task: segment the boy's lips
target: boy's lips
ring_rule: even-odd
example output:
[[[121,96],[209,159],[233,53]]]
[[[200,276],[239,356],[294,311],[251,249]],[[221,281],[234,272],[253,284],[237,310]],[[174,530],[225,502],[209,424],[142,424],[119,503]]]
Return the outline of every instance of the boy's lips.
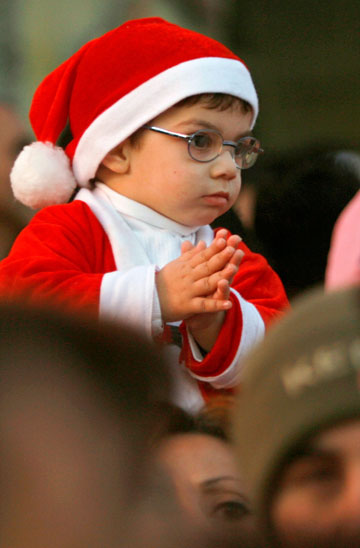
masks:
[[[205,202],[209,205],[220,206],[226,205],[228,203],[229,197],[229,193],[223,192],[222,191],[208,195],[204,195],[203,198]]]

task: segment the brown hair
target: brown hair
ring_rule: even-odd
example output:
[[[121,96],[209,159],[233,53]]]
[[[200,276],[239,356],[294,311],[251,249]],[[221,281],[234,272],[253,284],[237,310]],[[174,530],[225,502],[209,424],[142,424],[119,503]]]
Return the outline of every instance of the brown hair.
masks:
[[[163,401],[158,401],[155,405],[155,411],[159,416],[159,420],[157,426],[158,430],[154,432],[153,443],[155,446],[161,440],[170,436],[187,433],[197,433],[204,434],[221,439],[226,442],[231,442],[230,429],[230,420],[234,402],[234,397],[230,395],[221,395],[212,397],[196,414],[192,414],[174,404]]]
[[[237,97],[228,94],[220,93],[204,93],[185,98],[175,105],[177,107],[188,106],[192,106],[199,103],[204,103],[207,108],[222,111],[229,109],[240,109],[242,112],[247,113],[252,111],[251,105],[246,101]]]
[[[174,105],[174,107],[192,106],[202,102],[208,109],[223,111],[230,109],[239,110],[245,113],[251,112],[253,107],[246,101],[237,97],[228,94],[220,93],[205,93],[201,94],[193,95],[183,99]],[[131,145],[136,146],[139,144],[143,132],[143,128],[140,128],[130,136]],[[146,124],[151,125],[152,123],[152,119]]]

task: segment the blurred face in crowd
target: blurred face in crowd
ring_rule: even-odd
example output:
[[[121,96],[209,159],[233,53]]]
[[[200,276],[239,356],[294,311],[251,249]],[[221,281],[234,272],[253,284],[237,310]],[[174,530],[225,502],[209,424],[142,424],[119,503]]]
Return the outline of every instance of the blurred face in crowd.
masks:
[[[157,457],[159,462],[172,479],[175,487],[178,502],[192,520],[201,525],[215,527],[220,526],[222,530],[228,528],[230,532],[236,532],[236,528],[252,526],[253,518],[249,509],[249,502],[244,487],[244,483],[240,477],[230,444],[216,437],[207,434],[190,432],[178,434],[169,437],[162,442],[158,450]]]
[[[113,541],[119,538],[120,519],[126,506],[125,497],[126,472],[129,468],[126,458],[126,435],[122,436],[122,423],[118,424],[97,395],[96,390],[85,383],[69,370],[49,366],[48,361],[52,354],[43,353],[37,349],[37,353],[29,356],[32,367],[20,366],[13,355],[9,357],[8,375],[2,374],[0,411],[1,455],[0,481],[2,497],[0,526],[1,534],[1,546],[5,548],[39,548],[47,546],[64,548],[82,546],[114,546]],[[74,359],[71,354],[63,356],[59,343],[59,361],[67,359],[71,365]],[[28,346],[24,346],[25,351],[31,352]],[[39,361],[37,367],[34,355]]]
[[[287,465],[282,474],[278,488],[272,502],[271,519],[276,533],[286,546],[309,546],[315,541],[324,541],[324,546],[345,546],[360,545],[360,419],[344,422],[325,430],[304,446],[302,451]]]
[[[13,201],[12,191],[10,185],[9,177],[12,166],[23,145],[27,140],[25,127],[10,106],[0,104],[0,201],[6,205],[8,201]]]

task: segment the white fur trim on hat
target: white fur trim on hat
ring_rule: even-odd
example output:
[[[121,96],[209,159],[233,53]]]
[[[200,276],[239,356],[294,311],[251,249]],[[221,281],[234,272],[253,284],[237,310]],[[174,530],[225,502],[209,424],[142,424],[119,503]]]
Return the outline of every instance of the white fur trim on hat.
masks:
[[[39,209],[48,205],[60,204],[68,202],[77,185],[70,165],[70,161],[62,148],[55,146],[49,142],[34,142],[24,148],[17,158],[10,174],[11,185],[16,199],[33,209]]]
[[[164,71],[142,84],[120,99],[96,118],[81,136],[73,158],[73,171],[80,186],[86,186],[89,180],[93,178],[101,162],[108,152],[132,134],[143,125],[183,99],[190,96],[205,93],[222,93],[232,95],[249,102],[253,110],[252,128],[255,123],[258,112],[258,97],[250,73],[246,67],[240,60],[217,57],[206,57],[195,59],[178,64]]]

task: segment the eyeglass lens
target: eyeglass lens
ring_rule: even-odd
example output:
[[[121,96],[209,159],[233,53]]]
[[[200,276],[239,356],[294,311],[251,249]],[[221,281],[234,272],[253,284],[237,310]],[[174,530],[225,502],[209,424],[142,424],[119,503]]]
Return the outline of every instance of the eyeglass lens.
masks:
[[[212,160],[221,154],[223,145],[223,137],[216,131],[206,131],[200,130],[193,134],[189,140],[189,155],[195,160],[202,162],[207,162]],[[233,158],[239,168],[246,169],[253,166],[258,156],[260,149],[259,143],[256,138],[246,137],[238,142],[236,147],[233,147]]]

